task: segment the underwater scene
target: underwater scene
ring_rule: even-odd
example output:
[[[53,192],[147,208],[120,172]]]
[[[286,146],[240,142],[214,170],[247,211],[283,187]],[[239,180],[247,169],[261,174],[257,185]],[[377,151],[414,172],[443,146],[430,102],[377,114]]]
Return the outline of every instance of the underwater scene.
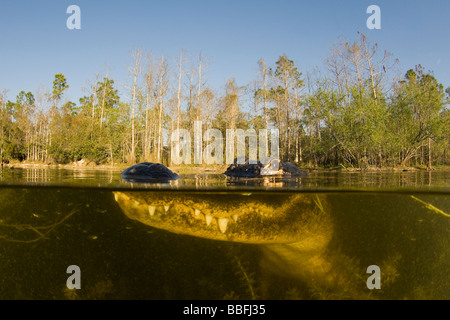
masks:
[[[31,169],[2,170],[0,192],[0,299],[149,299],[153,300],[190,299],[244,300],[261,299],[450,299],[450,217],[449,172],[410,172],[365,174],[311,173],[307,177],[286,181],[263,179],[230,180],[220,174],[184,175],[178,180],[160,184],[130,183],[121,180],[119,172],[108,171]]]

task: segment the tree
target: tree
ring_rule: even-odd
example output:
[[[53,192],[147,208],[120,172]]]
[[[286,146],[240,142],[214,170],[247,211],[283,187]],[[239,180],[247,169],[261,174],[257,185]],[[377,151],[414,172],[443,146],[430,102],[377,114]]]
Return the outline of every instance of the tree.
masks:
[[[442,117],[440,117],[446,103],[444,90],[442,85],[438,83],[435,77],[430,73],[426,73],[421,65],[417,65],[414,71],[411,69],[406,72],[404,80],[400,81],[396,87],[391,108],[391,115],[397,120],[392,123],[401,143],[400,148],[401,162],[404,166],[408,160],[418,156],[418,151],[422,148],[426,146],[428,150],[427,168],[431,170],[432,160],[432,151],[431,147],[432,141],[437,139],[444,123]]]
[[[10,114],[8,111],[6,101],[6,91],[3,91],[0,95],[0,150],[0,158],[1,166],[3,167],[4,160],[6,155],[5,154],[5,148],[8,141],[6,137],[7,137],[9,129],[8,128],[10,125]]]
[[[111,119],[114,109],[118,108],[119,100],[118,90],[114,86],[114,80],[104,77],[102,81],[98,81],[92,85],[93,91],[91,94],[80,99],[80,112],[78,113],[73,108],[72,121],[77,123],[77,126],[83,128],[83,137],[77,148],[76,156],[72,157],[77,160],[84,159],[98,163],[102,163],[106,162],[108,158],[113,162],[113,143],[111,137]]]
[[[378,102],[378,96],[379,86],[381,79],[381,75],[386,72],[386,67],[385,65],[390,55],[385,49],[384,56],[378,62],[374,62],[374,58],[376,57],[377,53],[378,46],[377,42],[369,51],[366,36],[360,32],[357,33],[361,35],[361,41],[363,49],[363,56],[366,60],[365,68],[368,72],[370,77],[370,83],[373,95],[373,98],[376,105]]]
[[[131,93],[131,140],[130,144],[131,148],[129,158],[129,163],[136,163],[136,141],[135,143],[136,135],[136,107],[137,99],[139,92],[138,83],[138,79],[140,76],[142,71],[141,66],[141,61],[144,50],[138,49],[132,52],[133,62],[132,66],[129,67],[129,72],[132,77],[132,86],[128,88]]]
[[[2,142],[7,142],[2,147],[8,157],[22,161],[27,159],[30,155],[30,151],[32,128],[31,116],[34,110],[35,99],[32,93],[30,92],[21,91],[16,98],[16,102],[7,101],[3,110],[2,111],[2,135],[3,137]]]
[[[227,125],[226,126],[227,129],[235,130],[237,127],[237,119],[239,115],[240,111],[239,104],[239,89],[234,79],[228,79],[225,88],[225,95],[222,100],[222,104],[225,117]]]
[[[150,160],[151,136],[150,138],[151,116],[152,111],[151,108],[151,101],[154,97],[153,91],[154,89],[154,72],[153,57],[150,53],[147,60],[147,71],[144,76],[145,90],[146,88],[145,95],[145,122],[143,144],[143,152],[144,160],[148,161]]]
[[[183,72],[184,54],[182,50],[179,55],[178,66],[178,72],[177,79],[178,77],[177,96],[176,117],[176,129],[178,133],[180,129],[181,115],[181,104],[182,92],[181,88]],[[177,140],[179,141],[179,135]]]
[[[69,85],[68,85],[65,77],[63,74],[59,73],[60,74],[55,74],[53,84],[52,99],[57,102],[59,102],[60,101],[65,90],[69,89]]]
[[[258,101],[262,100],[263,104],[263,112],[264,129],[269,129],[269,121],[268,102],[269,94],[268,85],[269,69],[267,68],[265,60],[262,57],[258,62],[261,86],[261,88],[257,88],[254,93],[255,104],[257,105]],[[269,151],[267,136],[265,142],[264,149]],[[256,109],[255,111],[255,117],[256,115]]]
[[[88,134],[89,134],[89,130],[85,130],[84,126],[76,125],[74,120],[75,110],[75,104],[70,101],[61,106],[61,108],[54,111],[52,121],[52,143],[49,149],[49,153],[53,160],[59,163],[66,163],[77,160],[79,154],[82,148],[81,144],[85,143],[85,141],[90,141]]]
[[[326,66],[331,75],[330,79],[335,93],[335,107],[327,116],[326,124],[330,129],[330,138],[335,140],[334,148],[339,154],[343,161],[352,166],[382,165],[391,154],[387,154],[389,147],[392,152],[392,141],[389,140],[391,134],[387,130],[387,115],[388,103],[383,81],[384,77],[392,66],[389,53],[385,50],[380,57],[378,44],[371,46],[364,34],[358,32],[360,38],[351,43],[342,41],[332,46],[330,55],[326,60]]]
[[[166,59],[164,57],[160,57],[159,66],[157,72],[157,77],[155,89],[156,96],[156,100],[158,112],[158,119],[157,134],[155,134],[156,140],[156,159],[159,163],[162,159],[163,145],[163,124],[165,113],[164,111],[165,97],[168,92],[168,67]]]
[[[285,54],[279,57],[278,61],[276,63],[277,67],[274,73],[275,76],[279,78],[282,83],[284,91],[284,111],[286,116],[285,121],[285,127],[286,125],[285,134],[285,144],[286,142],[285,156],[286,160],[290,160],[291,140],[291,128],[292,124],[290,115],[292,110],[291,106],[292,102],[291,90],[296,91],[298,88],[303,86],[303,82],[301,79],[301,74],[295,66],[294,61],[289,59]],[[295,100],[294,103],[298,103]]]
[[[46,159],[49,152],[49,148],[51,148],[52,142],[52,138],[54,126],[57,126],[53,120],[58,117],[58,105],[61,100],[65,90],[69,89],[65,76],[60,73],[59,74],[55,74],[53,84],[53,89],[51,97],[52,102],[52,106],[50,110],[50,122],[48,126],[46,141],[46,148],[45,153],[46,155],[45,157]]]

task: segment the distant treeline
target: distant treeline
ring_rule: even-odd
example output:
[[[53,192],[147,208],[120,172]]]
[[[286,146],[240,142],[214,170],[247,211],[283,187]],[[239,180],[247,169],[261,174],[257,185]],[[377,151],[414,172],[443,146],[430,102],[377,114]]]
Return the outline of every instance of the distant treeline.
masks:
[[[170,134],[177,128],[193,130],[194,121],[202,121],[203,131],[212,128],[222,130],[224,138],[226,129],[252,129],[278,128],[280,136],[280,157],[309,167],[428,166],[450,163],[450,112],[448,108],[450,88],[445,89],[431,73],[419,64],[395,77],[396,62],[387,51],[381,51],[376,44],[371,46],[364,35],[360,33],[353,43],[339,42],[332,47],[322,69],[301,72],[292,60],[283,54],[271,67],[261,58],[257,63],[260,72],[251,83],[243,87],[238,86],[235,79],[229,79],[220,94],[212,89],[205,80],[206,61],[201,55],[188,61],[186,52],[181,52],[171,67],[166,57],[156,59],[142,50],[134,50],[129,70],[130,82],[119,90],[114,80],[108,77],[98,76],[89,86],[87,94],[76,103],[64,100],[64,92],[69,86],[63,74],[56,74],[51,93],[20,92],[14,101],[7,100],[5,91],[0,96],[1,155],[2,162],[10,160],[50,163],[69,163],[81,160],[98,164],[133,163],[145,161],[162,162],[170,166]]]

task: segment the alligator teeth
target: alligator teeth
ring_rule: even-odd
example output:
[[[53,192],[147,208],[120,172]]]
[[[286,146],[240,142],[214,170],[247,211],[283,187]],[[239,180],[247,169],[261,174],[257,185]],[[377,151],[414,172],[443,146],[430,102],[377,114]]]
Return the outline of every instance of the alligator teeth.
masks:
[[[225,233],[227,229],[228,219],[226,218],[220,218],[222,219],[218,219],[218,223],[220,231],[223,233]]]
[[[210,225],[213,218],[211,215],[206,215],[205,217],[207,226],[208,226]]]
[[[164,206],[164,208],[165,212],[169,211],[170,207],[170,205],[168,205]]]
[[[195,210],[195,216],[197,216],[202,212],[200,210],[196,209]]]
[[[138,207],[139,205],[140,207],[140,202],[136,200],[134,200],[134,206]]]
[[[237,222],[238,218],[238,214],[234,214],[232,217],[235,222]]]
[[[148,206],[148,208],[150,216],[154,216],[155,210],[156,210],[156,206]]]
[[[117,202],[119,198],[119,193],[116,193],[115,191],[114,196],[116,202]]]

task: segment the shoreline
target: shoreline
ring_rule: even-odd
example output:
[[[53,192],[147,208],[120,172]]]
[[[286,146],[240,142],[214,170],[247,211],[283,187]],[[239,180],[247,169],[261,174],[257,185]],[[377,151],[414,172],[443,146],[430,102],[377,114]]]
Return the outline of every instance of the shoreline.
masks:
[[[431,171],[450,171],[450,165],[439,165],[429,170],[425,167],[373,167],[359,168],[343,167],[343,166],[331,168],[315,168],[301,167],[299,168],[309,173],[318,172],[397,172]],[[56,169],[77,170],[99,170],[122,171],[131,166],[127,164],[120,164],[112,166],[110,165],[95,165],[55,164],[31,163],[17,163],[3,164],[3,168],[15,169],[16,168]],[[217,173],[223,173],[229,165],[225,165],[195,166],[187,165],[185,166],[168,166],[169,169],[180,174],[193,174],[208,173],[212,174]]]

